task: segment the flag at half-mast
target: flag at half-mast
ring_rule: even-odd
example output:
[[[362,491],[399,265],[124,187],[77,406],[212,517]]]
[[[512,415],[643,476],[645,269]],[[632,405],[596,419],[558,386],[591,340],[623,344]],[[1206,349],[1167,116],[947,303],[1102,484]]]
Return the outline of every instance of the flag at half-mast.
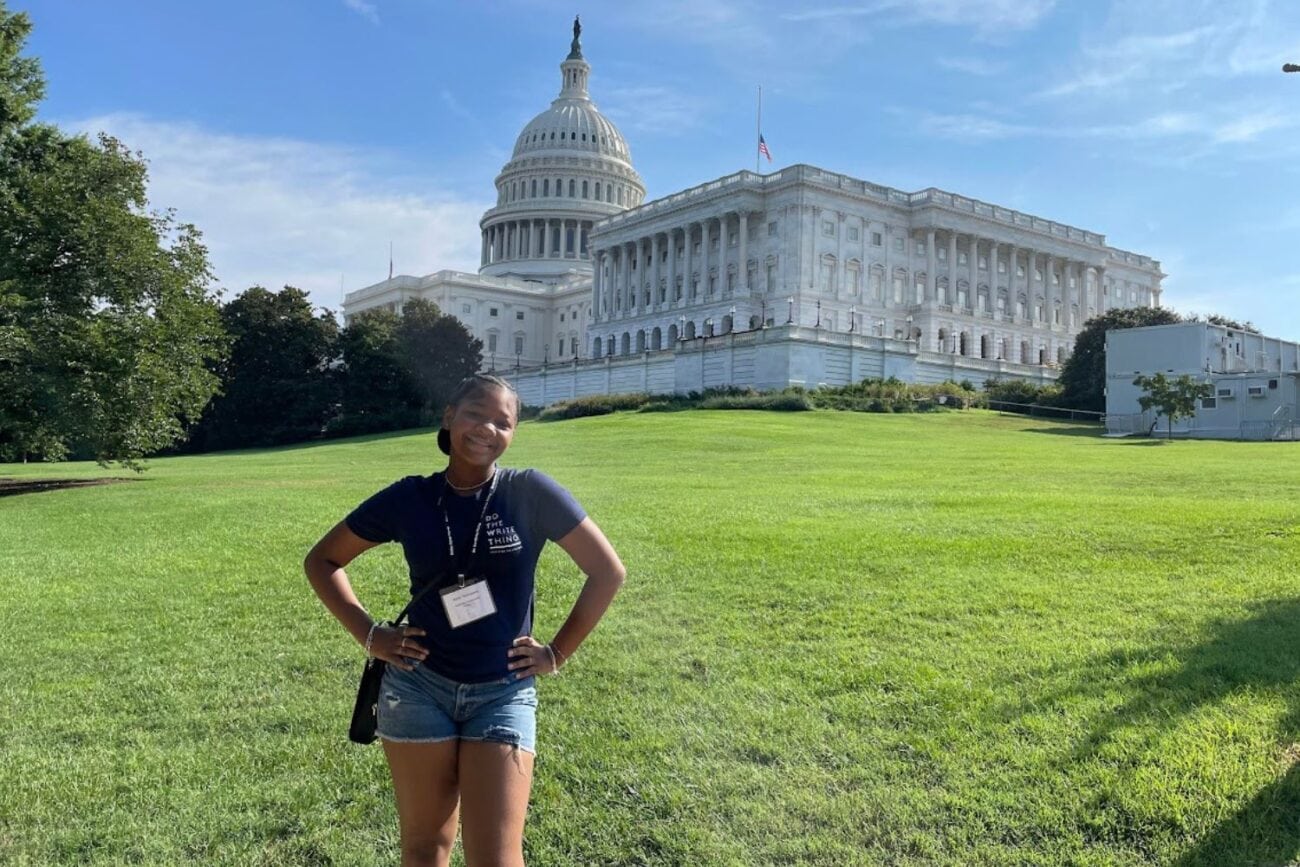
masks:
[[[758,144],[758,151],[770,162],[772,162],[772,157],[765,141],[764,137],[760,134]]]

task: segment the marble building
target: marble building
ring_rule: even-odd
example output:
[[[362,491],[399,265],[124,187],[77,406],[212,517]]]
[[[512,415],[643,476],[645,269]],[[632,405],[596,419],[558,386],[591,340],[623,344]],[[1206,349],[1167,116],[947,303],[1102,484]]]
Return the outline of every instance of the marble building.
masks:
[[[541,404],[583,394],[621,391],[684,392],[727,383],[777,389],[786,385],[839,384],[877,375],[920,381],[1000,378],[1053,379],[1085,320],[1112,307],[1159,306],[1162,274],[1157,260],[1108,245],[1104,235],[937,189],[908,193],[805,164],[764,174],[742,171],[648,202],[621,133],[596,108],[587,91],[590,67],[582,56],[577,23],[571,50],[562,64],[560,96],[520,132],[511,158],[496,179],[497,205],[482,216],[482,260],[478,275],[441,271],[423,278],[397,277],[347,295],[344,317],[381,304],[397,310],[408,297],[429,297],[484,341],[484,366],[512,377],[527,403]]]

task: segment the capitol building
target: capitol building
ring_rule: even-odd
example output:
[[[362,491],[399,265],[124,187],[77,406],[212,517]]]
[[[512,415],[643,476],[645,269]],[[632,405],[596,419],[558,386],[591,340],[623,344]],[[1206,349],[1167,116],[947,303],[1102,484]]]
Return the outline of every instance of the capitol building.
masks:
[[[934,188],[909,193],[805,164],[766,173],[740,171],[648,202],[626,140],[589,97],[590,65],[584,60],[576,21],[570,52],[561,64],[560,95],[520,131],[511,157],[496,178],[497,202],[481,219],[481,260],[478,274],[444,270],[421,277],[397,276],[345,295],[344,321],[377,306],[398,311],[409,298],[426,298],[457,318],[483,343],[484,367],[512,380],[526,404],[543,405],[580,395],[623,392],[684,393],[727,384],[769,389],[840,384],[889,375],[915,382],[1020,378],[1040,383],[1054,380],[1085,320],[1114,307],[1160,306],[1160,262],[1108,245],[1104,235]]]

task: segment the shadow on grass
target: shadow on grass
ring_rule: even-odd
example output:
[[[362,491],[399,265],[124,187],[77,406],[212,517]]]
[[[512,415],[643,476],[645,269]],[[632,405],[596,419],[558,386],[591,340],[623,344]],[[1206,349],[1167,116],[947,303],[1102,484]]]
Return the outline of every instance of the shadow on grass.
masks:
[[[5,497],[75,488],[100,486],[109,484],[145,481],[145,479],[118,477],[112,477],[81,479],[24,479],[8,477],[0,477],[0,497]]]
[[[242,455],[255,455],[287,453],[329,445],[344,444],[362,444],[418,435],[429,435],[431,447],[436,450],[436,445],[432,440],[438,429],[431,427],[422,427],[344,437],[312,439],[295,443],[271,446],[260,446],[220,451],[192,452],[179,452],[160,454],[153,457],[180,457],[203,458]]]
[[[1237,693],[1288,693],[1289,707],[1276,732],[1276,741],[1285,747],[1290,766],[1282,778],[1262,788],[1234,814],[1220,821],[1173,864],[1177,867],[1224,864],[1279,865],[1293,863],[1300,848],[1300,718],[1300,697],[1295,694],[1300,675],[1300,598],[1258,602],[1244,620],[1221,620],[1211,626],[1206,640],[1189,647],[1157,647],[1139,652],[1121,650],[1095,656],[1069,675],[1079,685],[1048,697],[1051,702],[1083,694],[1101,696],[1114,687],[1113,678],[1102,681],[1098,672],[1122,672],[1176,658],[1179,670],[1171,675],[1162,671],[1125,680],[1124,687],[1133,696],[1094,727],[1073,751],[1072,763],[1095,757],[1110,742],[1133,741],[1132,734],[1138,732],[1136,751],[1149,756],[1161,734],[1201,707],[1216,704]]]
[[[1071,424],[1067,422],[1060,422],[1056,427],[1045,427],[1025,428],[1021,430],[1026,433],[1044,434],[1057,436],[1074,437],[1083,437],[1100,439],[1104,429],[1100,425],[1086,424]]]

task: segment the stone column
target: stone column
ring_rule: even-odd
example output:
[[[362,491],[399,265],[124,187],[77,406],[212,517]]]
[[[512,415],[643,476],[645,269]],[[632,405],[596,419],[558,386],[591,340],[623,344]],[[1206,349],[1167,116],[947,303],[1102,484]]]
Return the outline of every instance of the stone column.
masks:
[[[648,310],[656,309],[659,303],[658,296],[660,277],[660,232],[654,232],[651,236],[651,266],[649,270],[651,287],[650,292],[650,304],[646,306]]]
[[[968,284],[967,307],[973,311],[978,310],[978,300],[979,296],[978,289],[979,282],[978,259],[978,253],[979,239],[974,235],[970,235],[968,246]]]
[[[1097,269],[1098,303],[1097,301],[1098,314],[1104,314],[1109,308],[1109,297],[1106,291],[1105,267],[1100,265]]]
[[[709,272],[711,265],[711,261],[709,242],[709,220],[705,219],[700,221],[702,257],[700,269],[701,276],[700,285],[700,291],[701,297],[707,297],[708,289]]]
[[[592,300],[593,322],[598,320],[600,312],[600,299],[603,281],[604,256],[603,251],[593,251],[593,259],[594,265],[592,279]]]
[[[667,233],[668,253],[668,275],[665,302],[665,307],[670,308],[676,301],[677,259],[676,228],[670,228]]]
[[[957,237],[955,232],[949,231],[948,258],[948,289],[946,301],[949,305],[956,305],[957,275]]]
[[[719,251],[717,267],[718,275],[717,285],[719,298],[727,298],[727,217],[724,213],[717,216],[719,227]]]
[[[1008,244],[1008,251],[1006,251],[1006,312],[1010,317],[1015,317],[1015,296],[1018,292],[1015,288],[1015,269],[1018,264],[1014,262],[1021,257],[1021,253],[1014,244]]]
[[[690,302],[692,271],[692,238],[693,224],[688,222],[684,229],[684,262],[683,291],[681,305],[686,307]]]
[[[620,254],[622,278],[620,282],[619,293],[620,316],[626,316],[630,308],[631,260],[632,253],[629,242],[622,242],[620,246]]]
[[[893,239],[890,226],[887,222],[883,227],[884,265],[884,277],[882,283],[881,303],[883,308],[888,309],[892,306],[893,288],[893,260],[892,256],[893,244]]]
[[[926,253],[927,259],[927,269],[924,300],[930,302],[935,301],[937,283],[936,274],[937,260],[935,247],[936,237],[936,230],[932,228],[927,231]]]
[[[1071,327],[1076,331],[1080,329],[1087,318],[1087,266],[1083,261],[1076,264],[1078,274],[1077,278],[1078,282],[1076,288],[1076,302],[1078,310],[1078,315]]]
[[[739,262],[738,271],[738,293],[743,297],[747,297],[751,291],[748,282],[748,262],[747,245],[748,213],[743,210],[738,213]]]
[[[1047,329],[1051,330],[1055,323],[1054,310],[1058,292],[1053,281],[1053,270],[1055,263],[1054,257],[1045,253],[1043,278],[1044,290],[1044,322]]]

